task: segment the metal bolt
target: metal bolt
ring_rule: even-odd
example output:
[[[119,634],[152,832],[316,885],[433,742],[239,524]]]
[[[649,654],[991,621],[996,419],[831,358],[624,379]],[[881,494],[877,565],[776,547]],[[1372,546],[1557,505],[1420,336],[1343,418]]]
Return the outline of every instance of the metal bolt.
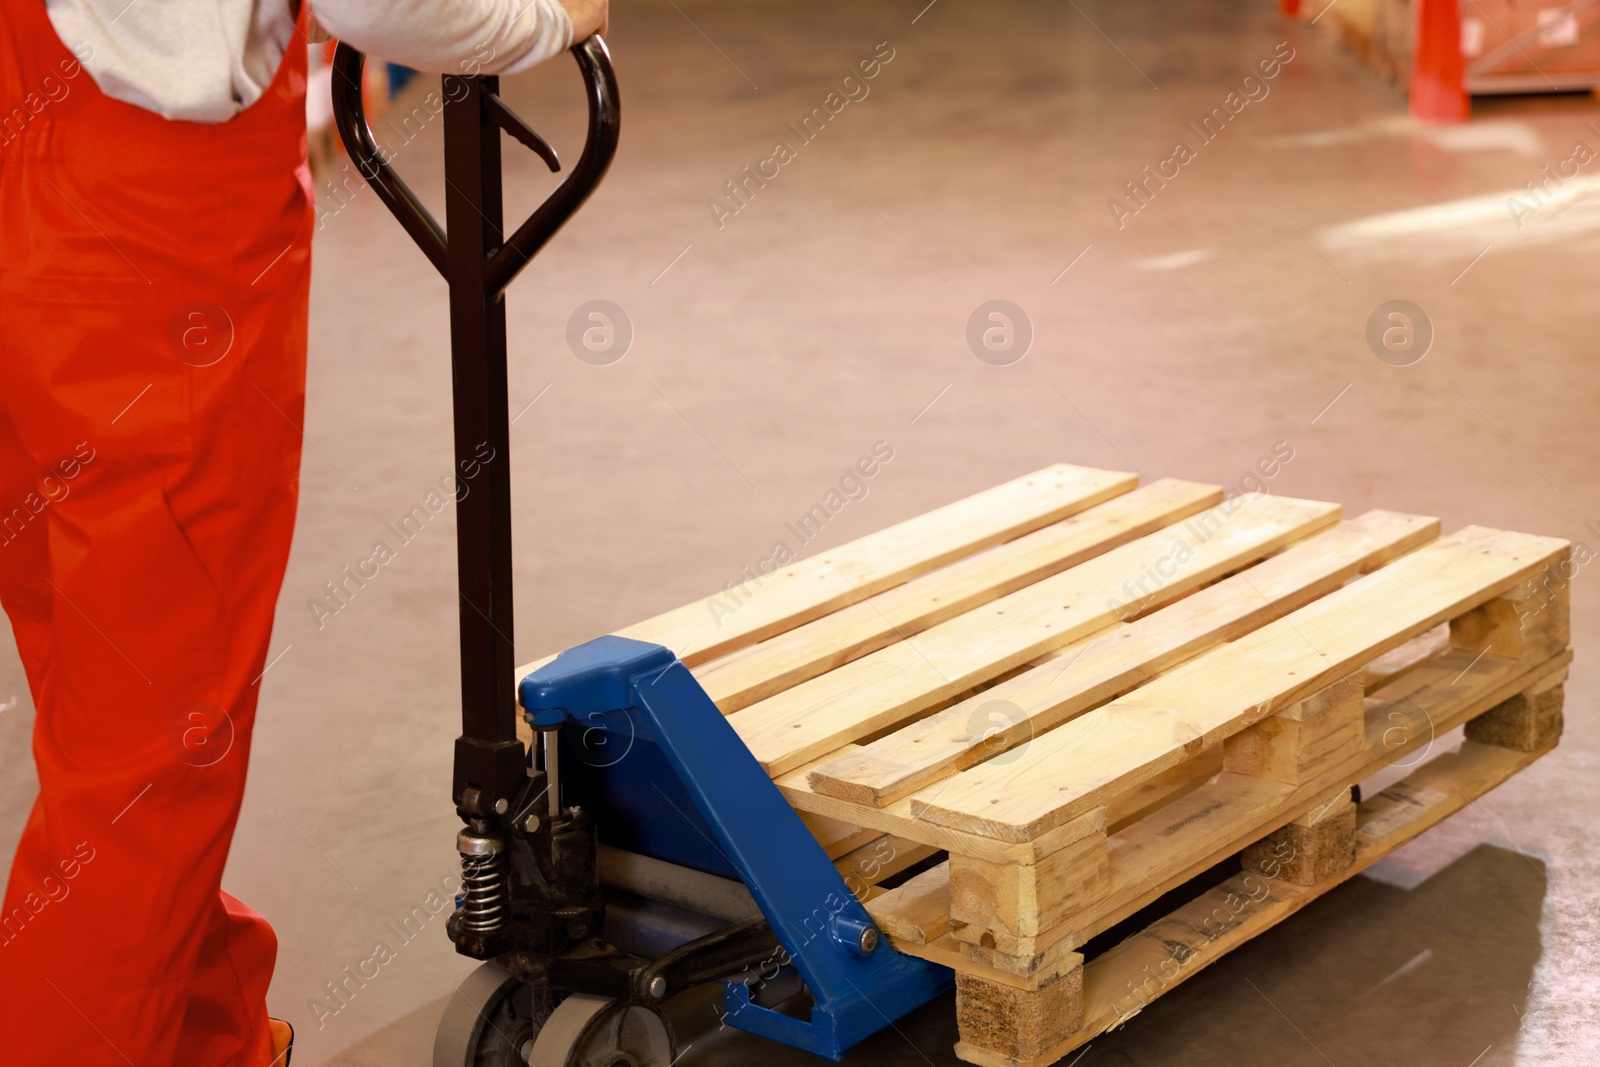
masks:
[[[494,805],[494,810],[496,814],[503,815],[509,810],[509,806],[508,801],[504,798],[499,798]]]
[[[523,823],[523,828],[525,832],[531,834],[535,833],[539,830],[541,823],[537,814],[529,814]]]
[[[648,987],[648,991],[651,997],[658,1000],[663,999],[666,995],[668,987],[666,979],[659,975],[651,979]]]
[[[873,927],[869,926],[861,932],[858,945],[860,952],[864,955],[871,955],[879,945],[879,932]]]

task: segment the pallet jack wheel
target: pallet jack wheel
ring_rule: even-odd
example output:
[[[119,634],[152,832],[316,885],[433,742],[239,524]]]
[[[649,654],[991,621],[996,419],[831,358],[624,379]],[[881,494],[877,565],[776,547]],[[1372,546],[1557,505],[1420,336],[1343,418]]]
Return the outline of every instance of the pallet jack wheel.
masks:
[[[444,1012],[436,1036],[433,1067],[524,1067],[534,1047],[535,1038],[556,1009],[558,998],[547,989],[535,988],[512,977],[493,963],[484,963],[464,980]]]
[[[603,997],[575,993],[556,1007],[534,1041],[529,1067],[670,1067],[675,1058],[674,1043],[666,1018],[653,1008],[627,1004]]]

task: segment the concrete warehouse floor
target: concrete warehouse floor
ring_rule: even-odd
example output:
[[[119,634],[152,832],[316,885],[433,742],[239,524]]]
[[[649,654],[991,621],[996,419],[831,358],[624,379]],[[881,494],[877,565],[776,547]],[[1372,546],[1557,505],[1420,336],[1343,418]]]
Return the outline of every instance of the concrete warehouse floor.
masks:
[[[714,592],[754,562],[877,441],[894,457],[810,548],[828,547],[1059,460],[1233,485],[1280,441],[1293,449],[1273,492],[1440,515],[1447,531],[1474,521],[1600,545],[1592,283],[1600,217],[1583,174],[1516,225],[1506,199],[1596,137],[1588,98],[1500,103],[1452,129],[1412,125],[1401,97],[1305,22],[1284,20],[1270,3],[792,3],[618,0],[612,40],[625,103],[624,142],[608,182],[511,294],[512,394],[514,423],[519,648],[525,661]],[[430,1063],[434,1024],[471,962],[455,956],[438,920],[318,1026],[311,1004],[455,868],[448,768],[458,723],[452,516],[440,514],[335,615],[308,606],[452,470],[444,286],[369,191],[326,193],[317,249],[302,509],[264,689],[249,790],[225,886],[271,918],[282,941],[272,1005],[301,1028],[296,1067],[418,1067]],[[1444,1067],[1594,1063],[1600,1046],[1600,984],[1593,967],[1600,889],[1595,770],[1600,751],[1600,601],[1584,567],[1572,588],[1574,663],[1562,747],[1489,797],[1094,1042],[1079,1064],[1413,1064]],[[894,54],[855,101],[719,227],[707,201],[774,146],[882,41]],[[0,844],[9,856],[34,792],[27,687],[9,641],[0,660]],[[571,156],[581,131],[577,75],[564,59],[507,84],[514,105]],[[853,1064],[954,1064],[949,1001],[931,1005],[855,1051]],[[635,331],[627,357],[607,367],[579,361],[563,338],[570,313],[592,298],[620,304]],[[1402,297],[1421,306],[1435,331],[1426,359],[1403,368],[1376,359],[1364,336],[1375,307]],[[1026,358],[1004,367],[976,359],[964,336],[969,314],[994,297],[1021,305],[1035,334]],[[703,1002],[679,1012],[691,1048],[681,1064],[818,1062],[713,1026]],[[425,117],[389,140],[425,198],[440,204],[440,124]],[[1211,144],[1192,131],[1262,60],[1293,55]],[[507,141],[513,216],[551,187],[534,158]],[[1194,155],[1140,207],[1123,186],[1171,157],[1179,139]],[[421,83],[403,95],[396,117],[422,101]]]

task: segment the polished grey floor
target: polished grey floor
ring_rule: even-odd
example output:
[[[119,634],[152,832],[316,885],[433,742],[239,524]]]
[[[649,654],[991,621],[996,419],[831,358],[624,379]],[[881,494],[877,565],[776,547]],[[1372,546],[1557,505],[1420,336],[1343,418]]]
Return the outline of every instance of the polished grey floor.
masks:
[[[1351,514],[1378,506],[1568,537],[1600,549],[1594,272],[1600,221],[1586,170],[1525,211],[1506,200],[1599,136],[1600,112],[1587,97],[1496,104],[1457,129],[1413,126],[1398,95],[1307,24],[1282,20],[1271,3],[994,3],[906,0],[877,4],[620,0],[612,39],[625,99],[625,140],[609,182],[511,296],[519,647],[528,659],[719,590],[880,440],[894,456],[815,544],[826,547],[1058,460],[1234,484],[1281,441],[1294,450],[1271,489],[1342,502]],[[273,919],[282,942],[272,1006],[298,1023],[305,1067],[417,1067],[429,1063],[434,1021],[469,964],[427,930],[330,1015],[309,1006],[453,868],[449,765],[456,702],[452,518],[443,513],[334,616],[307,606],[451,470],[444,288],[368,191],[326,203],[317,252],[302,510],[266,680],[252,776],[226,886]],[[1444,1067],[1594,1063],[1600,1040],[1600,988],[1594,965],[1600,883],[1596,594],[1585,567],[1573,585],[1575,661],[1563,747],[1515,781],[1092,1044],[1081,1064],[1409,1064]],[[8,853],[32,796],[27,689],[8,642],[1,660],[0,762],[0,847]],[[569,152],[579,134],[576,74],[564,60],[508,84],[521,111]],[[951,1011],[942,1002],[864,1045],[851,1063],[953,1064]],[[599,298],[624,308],[634,336],[624,359],[603,367],[575,358],[564,337],[574,308]],[[1403,368],[1378,359],[1365,338],[1374,309],[1397,298],[1420,305],[1434,332],[1426,358]],[[1025,358],[1001,367],[976,358],[965,337],[969,315],[992,298],[1020,305],[1034,332]],[[893,56],[809,144],[786,126],[817,108],[874,49]],[[438,122],[391,135],[399,166],[439,203]],[[681,1063],[814,1062],[728,1033],[704,1033]],[[708,202],[783,140],[794,157],[720,224]],[[510,146],[514,211],[535,203],[551,180]],[[1123,186],[1169,159],[1182,140],[1193,156],[1138,206]],[[1209,144],[1191,128],[1235,91],[1249,100]],[[687,1035],[712,1021],[703,1006],[681,1021]],[[1277,54],[1275,78],[1243,81]]]

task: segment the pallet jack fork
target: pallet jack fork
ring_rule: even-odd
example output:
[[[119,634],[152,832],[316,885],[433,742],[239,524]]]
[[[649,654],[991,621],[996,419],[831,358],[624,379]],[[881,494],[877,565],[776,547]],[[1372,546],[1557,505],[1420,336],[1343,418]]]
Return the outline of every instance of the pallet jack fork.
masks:
[[[697,985],[722,980],[728,1024],[836,1060],[853,1045],[951,987],[949,970],[896,952],[881,935],[832,862],[683,663],[667,648],[612,636],[570,649],[515,685],[505,288],[596,189],[614,156],[621,124],[616,81],[604,41],[594,36],[572,48],[586,86],[589,131],[578,164],[554,193],[509,237],[502,226],[501,130],[559,169],[556,152],[505,105],[494,76],[444,76],[446,231],[398,176],[367,125],[361,94],[365,56],[342,44],[334,60],[334,109],[340,137],[368,183],[449,283],[455,450],[464,488],[457,496],[463,730],[455,749],[453,798],[461,819],[462,890],[447,927],[459,953],[487,962],[467,980],[440,1023],[434,1067],[533,1064],[537,1067],[668,1067],[677,1056],[662,1002]],[[518,698],[538,741],[530,752],[517,737]]]

